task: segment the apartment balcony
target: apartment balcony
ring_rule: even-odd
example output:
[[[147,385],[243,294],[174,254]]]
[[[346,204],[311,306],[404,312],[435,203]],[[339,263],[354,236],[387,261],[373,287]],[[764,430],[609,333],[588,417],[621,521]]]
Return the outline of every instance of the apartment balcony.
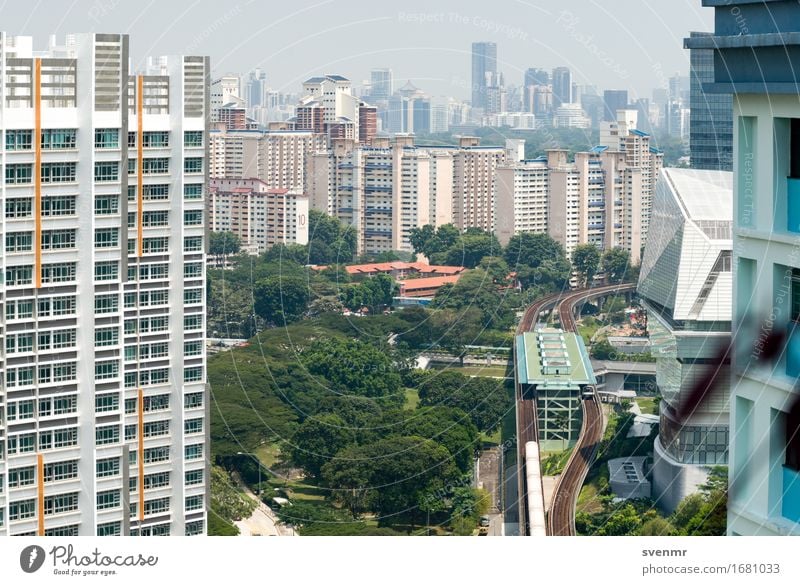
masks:
[[[795,523],[800,522],[800,472],[784,465],[783,470],[782,508],[782,516],[787,519]]]
[[[787,228],[789,232],[800,233],[800,178],[795,178],[789,177],[787,180]]]

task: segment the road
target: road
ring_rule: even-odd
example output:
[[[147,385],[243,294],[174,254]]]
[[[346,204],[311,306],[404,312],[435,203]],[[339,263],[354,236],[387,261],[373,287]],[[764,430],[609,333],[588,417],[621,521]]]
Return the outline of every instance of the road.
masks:
[[[293,528],[285,525],[280,522],[274,512],[267,506],[245,485],[240,481],[237,482],[249,498],[257,502],[257,506],[249,517],[233,523],[240,529],[240,536],[251,536],[255,535],[266,536],[298,536]],[[233,479],[237,480],[240,478],[236,477]]]
[[[491,503],[488,514],[490,521],[488,536],[502,536],[503,518],[501,511],[501,471],[500,467],[501,461],[499,446],[494,448],[483,450],[478,461],[478,485],[483,487],[490,495],[491,499]]]

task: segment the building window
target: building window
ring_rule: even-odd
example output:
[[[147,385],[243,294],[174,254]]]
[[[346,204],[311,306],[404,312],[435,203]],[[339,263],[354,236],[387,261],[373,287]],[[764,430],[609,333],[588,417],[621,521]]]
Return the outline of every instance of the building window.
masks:
[[[189,419],[184,422],[184,428],[185,434],[203,433],[203,418],[196,418],[194,419]]]
[[[98,491],[96,498],[96,509],[100,510],[116,508],[121,505],[121,496],[119,488],[114,490]]]
[[[203,377],[203,371],[202,367],[199,366],[195,367],[184,368],[184,382],[187,383],[193,382],[202,381]]]
[[[188,210],[184,212],[184,226],[195,226],[203,224],[203,214],[201,210]]]
[[[202,263],[191,262],[184,264],[184,278],[188,279],[193,278],[202,278]]]
[[[203,482],[203,469],[198,469],[185,472],[185,485],[195,485],[199,484]]]
[[[202,349],[202,345],[200,341],[191,341],[187,342],[184,342],[184,356],[190,356],[201,355]]]
[[[8,474],[8,484],[9,488],[15,488],[33,485],[35,482],[35,469],[32,465],[28,467],[24,467],[9,469]]]
[[[203,291],[202,287],[197,289],[184,289],[184,304],[188,305],[195,304],[201,304],[203,300]]]
[[[94,147],[97,149],[119,149],[119,129],[113,128],[108,128],[106,129],[95,129],[94,134]]]
[[[114,378],[118,376],[119,372],[119,362],[115,360],[108,361],[103,361],[95,364],[95,380],[100,380]]]
[[[46,217],[57,216],[72,216],[76,214],[76,196],[72,195],[65,195],[61,196],[50,196],[42,198],[42,215]]]
[[[149,238],[143,238],[143,253],[164,253],[168,252],[168,237],[153,237]]]
[[[119,161],[106,161],[104,162],[95,162],[94,169],[94,178],[95,182],[115,182],[119,181]]]
[[[95,396],[95,412],[97,413],[115,411],[119,409],[119,393],[110,393],[106,394],[99,394]]]
[[[146,490],[169,486],[170,484],[170,472],[158,472],[160,473],[149,474],[144,476],[144,489]]]
[[[60,229],[58,230],[44,230],[41,235],[41,246],[43,250],[70,249],[75,248],[76,242],[76,229]]]
[[[119,457],[113,457],[111,458],[98,459],[96,462],[96,477],[100,478],[103,477],[109,477],[119,475],[120,471],[120,461]]]
[[[203,184],[185,184],[184,187],[184,199],[189,200],[195,200],[203,198]]]
[[[143,185],[143,197],[145,201],[166,200],[169,198],[169,184],[157,184],[153,185]]]
[[[45,536],[79,536],[79,529],[78,525],[73,524],[73,525],[62,526],[53,528],[45,529]]]
[[[202,251],[202,237],[197,236],[184,237],[184,252],[198,252]]]
[[[6,130],[5,149],[9,151],[26,151],[32,149],[32,130]]]
[[[170,506],[169,498],[157,498],[159,499],[147,500],[144,503],[144,514],[146,515],[159,514],[169,512]]]
[[[54,283],[74,281],[76,272],[76,262],[67,262],[65,263],[47,264],[42,266],[41,274],[43,283]]]
[[[22,184],[32,184],[32,173],[33,165],[29,163],[24,163],[22,164],[7,164],[5,168],[5,184],[9,185]]]
[[[32,274],[33,270],[32,266],[11,266],[6,268],[6,275],[5,277],[6,285],[10,286],[21,285],[28,285],[32,283]]]
[[[184,159],[184,174],[201,174],[203,171],[203,159],[199,157],[189,157]]]
[[[143,165],[144,175],[169,174],[169,158],[145,158],[143,161]]]
[[[118,278],[118,261],[104,261],[102,262],[96,262],[94,270],[94,276],[96,281],[101,281],[114,280]]]
[[[169,408],[170,397],[169,394],[161,394],[163,395],[146,396],[144,397],[143,408],[145,412],[150,412],[170,409]]]
[[[96,427],[96,445],[112,444],[119,442],[120,430],[120,425],[105,425]]]
[[[143,457],[145,464],[167,461],[170,459],[169,447],[161,446],[160,447],[146,448],[144,451],[144,457]]]
[[[13,252],[24,252],[32,250],[32,239],[33,235],[32,232],[7,232],[5,238],[5,251],[10,253]]]
[[[184,131],[184,146],[189,148],[194,147],[203,147],[203,131]]]
[[[195,459],[199,459],[203,457],[203,444],[194,444],[192,445],[186,445],[184,450],[185,452],[185,459],[190,460]]]
[[[165,210],[161,210],[157,211],[145,211],[143,215],[143,227],[163,227],[169,225],[169,212]]]
[[[69,493],[65,494],[62,494],[50,496],[46,496],[44,502],[44,512],[45,516],[73,511],[78,509],[78,493]]]
[[[99,195],[95,197],[94,206],[94,211],[95,215],[113,215],[119,213],[119,195]]]
[[[117,312],[118,310],[118,301],[119,299],[117,294],[103,294],[99,295],[96,295],[94,305],[95,314],[101,314]]]
[[[41,137],[41,147],[45,150],[64,150],[76,148],[76,129],[43,129]]]
[[[157,436],[161,436],[169,434],[169,420],[163,420],[144,423],[143,428],[144,437],[148,438]]]
[[[94,237],[94,248],[104,248],[117,247],[119,244],[119,228],[100,228],[95,230]]]
[[[35,499],[18,501],[9,503],[9,521],[21,520],[35,517],[36,513],[36,503]]]
[[[204,520],[197,520],[195,521],[191,521],[186,523],[185,528],[185,536],[191,536],[200,535],[204,534]]]
[[[169,147],[169,131],[145,131],[143,134],[143,148],[165,148]]]
[[[69,461],[65,461],[45,464],[43,472],[45,482],[54,482],[68,480],[77,478],[78,472],[78,460],[71,460]]]
[[[76,181],[76,162],[59,162],[57,163],[43,163],[41,166],[41,179],[42,183],[64,183]]]
[[[97,536],[121,536],[121,522],[117,521],[118,522],[113,522],[98,524],[96,532]]]
[[[203,326],[203,320],[201,314],[195,314],[191,315],[184,316],[184,330],[188,331],[201,329]]]
[[[32,213],[32,199],[28,198],[7,198],[5,206],[5,216],[8,219],[23,218],[31,217]]]

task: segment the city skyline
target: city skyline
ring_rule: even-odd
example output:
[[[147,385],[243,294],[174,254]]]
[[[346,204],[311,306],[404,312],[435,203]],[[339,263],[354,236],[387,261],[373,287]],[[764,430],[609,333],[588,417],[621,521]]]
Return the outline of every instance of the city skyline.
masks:
[[[498,70],[504,74],[506,84],[521,86],[526,68],[532,67],[548,69],[563,66],[571,68],[575,82],[607,89],[629,89],[632,98],[650,96],[653,88],[667,87],[669,76],[687,71],[688,55],[681,44],[687,30],[711,30],[711,16],[690,0],[683,0],[684,10],[659,11],[654,0],[625,5],[626,22],[637,22],[636,30],[629,29],[616,15],[594,1],[588,6],[576,0],[561,2],[556,10],[541,2],[513,2],[499,18],[492,9],[474,2],[443,2],[432,11],[430,5],[415,1],[405,3],[402,11],[378,5],[360,6],[357,19],[346,1],[299,2],[286,8],[272,7],[269,22],[254,2],[238,3],[223,11],[205,0],[184,4],[159,5],[157,15],[153,16],[154,1],[142,6],[121,3],[79,0],[63,13],[49,12],[37,4],[33,9],[4,4],[0,9],[8,30],[38,38],[34,50],[44,50],[47,37],[55,33],[60,44],[66,31],[121,31],[143,37],[143,44],[132,53],[133,70],[144,68],[145,55],[195,53],[210,55],[213,76],[234,73],[244,75],[255,67],[266,71],[268,85],[280,92],[298,92],[305,79],[317,74],[340,73],[359,85],[377,68],[392,68],[397,87],[410,80],[430,94],[470,99],[471,43],[484,41],[497,43]],[[168,25],[167,29],[139,26],[151,16]],[[310,32],[298,36],[298,29]]]

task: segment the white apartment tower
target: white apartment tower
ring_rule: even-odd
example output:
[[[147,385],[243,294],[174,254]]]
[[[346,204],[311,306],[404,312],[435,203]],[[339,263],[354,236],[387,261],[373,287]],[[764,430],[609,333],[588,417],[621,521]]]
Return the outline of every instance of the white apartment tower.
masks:
[[[205,238],[204,203],[207,166],[207,120],[209,116],[209,63],[207,57],[169,57],[158,60],[155,69],[141,73],[130,72],[127,34],[78,34],[44,54],[33,53],[31,38],[0,36],[0,153],[4,179],[0,188],[3,207],[0,304],[0,535],[204,535],[208,497],[208,420],[204,342]]]

